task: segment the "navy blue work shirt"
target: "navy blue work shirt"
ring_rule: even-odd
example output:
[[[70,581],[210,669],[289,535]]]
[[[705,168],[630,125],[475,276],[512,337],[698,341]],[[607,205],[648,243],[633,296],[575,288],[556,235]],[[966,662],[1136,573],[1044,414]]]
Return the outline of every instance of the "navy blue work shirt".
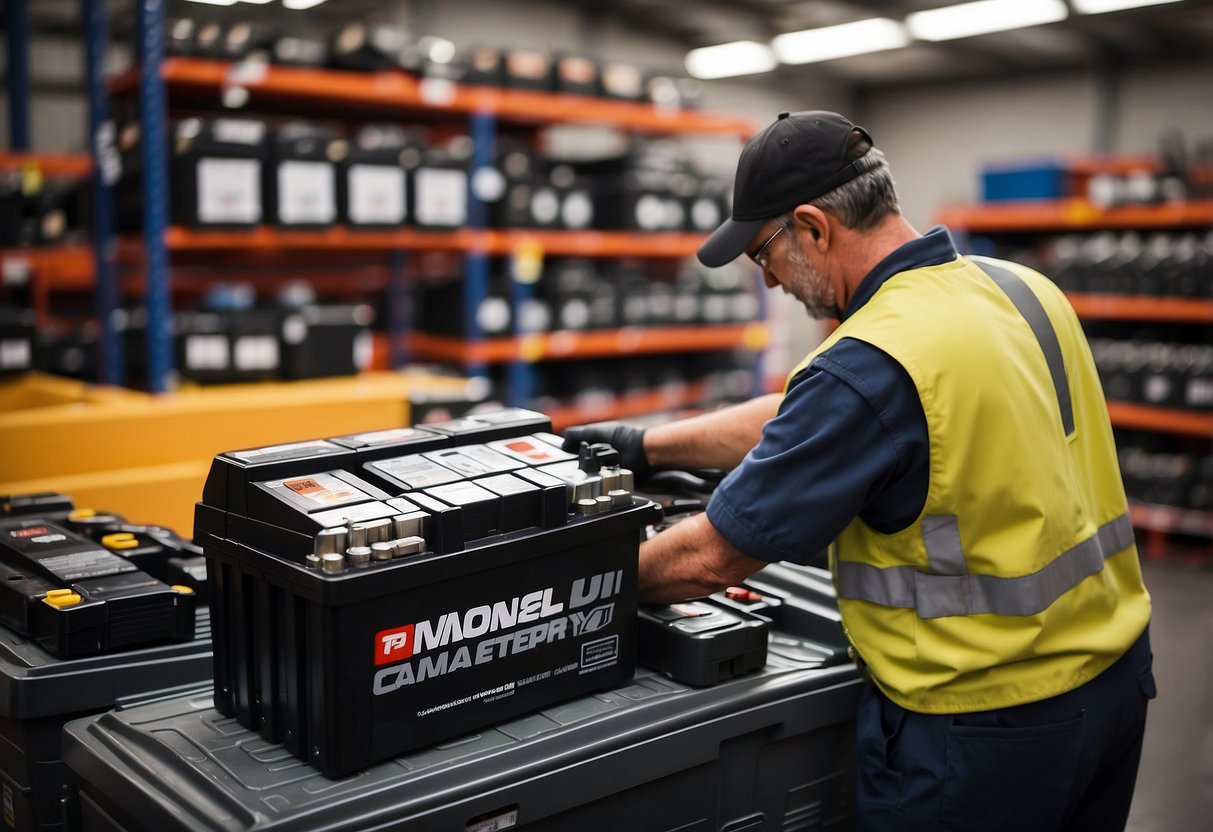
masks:
[[[765,427],[760,442],[722,482],[707,506],[707,516],[715,528],[737,548],[754,559],[813,563],[856,515],[881,533],[892,533],[908,527],[921,512],[926,500],[929,477],[929,442],[925,416],[915,385],[902,366],[885,352],[865,342],[843,338],[794,377],[776,415]],[[908,270],[951,262],[959,256],[947,229],[940,225],[889,254],[864,277],[843,314],[843,320],[864,305],[888,278]]]

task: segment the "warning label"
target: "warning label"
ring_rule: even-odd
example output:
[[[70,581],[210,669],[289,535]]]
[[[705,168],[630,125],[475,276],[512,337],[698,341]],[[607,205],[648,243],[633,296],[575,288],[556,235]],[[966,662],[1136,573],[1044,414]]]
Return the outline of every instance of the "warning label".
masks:
[[[333,507],[353,502],[368,500],[370,496],[348,483],[330,474],[322,473],[308,476],[266,484],[271,489],[287,493],[303,499],[312,509]]]
[[[616,662],[619,655],[619,638],[616,634],[610,637],[583,644],[581,650],[581,662],[583,673],[587,669],[596,669],[603,664]]]

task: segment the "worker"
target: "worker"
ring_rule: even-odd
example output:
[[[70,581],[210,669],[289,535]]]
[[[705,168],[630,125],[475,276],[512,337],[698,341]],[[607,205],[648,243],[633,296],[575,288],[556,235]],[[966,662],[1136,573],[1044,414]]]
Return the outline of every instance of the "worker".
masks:
[[[644,429],[619,422],[580,426],[566,432],[568,447],[585,440],[612,442],[626,465],[642,474],[654,467],[714,467],[729,470],[702,514],[674,525],[641,545],[638,584],[642,601],[669,602],[702,596],[742,581],[772,560],[811,563],[827,546],[844,629],[856,661],[869,679],[858,709],[857,828],[874,830],[1123,830],[1131,803],[1149,699],[1155,696],[1148,632],[1151,602],[1143,582],[1104,398],[1080,323],[1061,292],[1042,275],[1015,263],[959,256],[945,227],[919,234],[902,216],[888,162],[867,131],[834,112],[783,113],[744,146],[736,173],[732,214],[698,250],[705,266],[721,267],[744,253],[761,268],[766,285],[794,295],[814,318],[837,318],[839,326],[789,374],[784,391],[721,410]]]

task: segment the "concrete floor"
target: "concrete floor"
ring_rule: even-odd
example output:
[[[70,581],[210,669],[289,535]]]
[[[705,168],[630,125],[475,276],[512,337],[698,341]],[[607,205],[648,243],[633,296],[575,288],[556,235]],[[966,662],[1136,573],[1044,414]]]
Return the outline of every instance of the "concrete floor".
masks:
[[[1165,832],[1213,828],[1213,559],[1205,566],[1187,566],[1169,562],[1146,562],[1144,569],[1146,582],[1153,599],[1152,641],[1155,675],[1159,693],[1150,708],[1136,791],[1127,829],[1131,832]]]

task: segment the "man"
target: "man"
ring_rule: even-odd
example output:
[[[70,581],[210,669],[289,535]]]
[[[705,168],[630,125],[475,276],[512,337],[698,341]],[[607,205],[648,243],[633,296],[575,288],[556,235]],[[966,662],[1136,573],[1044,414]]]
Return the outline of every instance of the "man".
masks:
[[[1142,580],[1102,391],[1080,325],[1061,293],[1044,276],[1012,263],[961,258],[943,227],[920,236],[901,215],[888,165],[866,131],[833,112],[786,113],[747,144],[738,162],[732,215],[699,250],[700,261],[715,268],[745,253],[763,269],[765,283],[796,296],[814,317],[836,317],[841,325],[790,374],[784,393],[645,431],[618,422],[572,428],[565,440],[612,441],[631,467],[718,467],[730,470],[703,514],[675,525],[641,546],[639,583],[642,600],[669,601],[704,595],[743,580],[772,560],[807,562],[828,545],[845,630],[858,660],[871,676],[858,711],[857,825],[864,829],[1059,830],[1124,828],[1132,796],[1149,698],[1155,696],[1147,627],[1151,605]]]

